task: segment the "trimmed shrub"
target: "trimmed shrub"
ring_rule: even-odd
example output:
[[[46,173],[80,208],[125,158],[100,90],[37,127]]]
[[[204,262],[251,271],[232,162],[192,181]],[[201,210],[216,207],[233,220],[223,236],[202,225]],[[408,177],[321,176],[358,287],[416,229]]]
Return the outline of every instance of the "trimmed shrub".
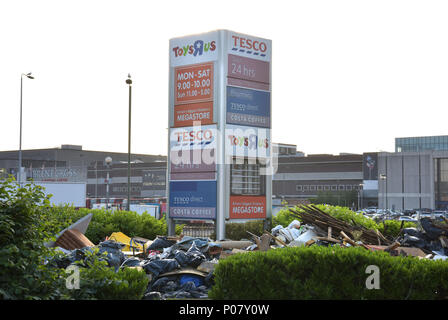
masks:
[[[258,236],[262,235],[264,231],[264,220],[257,220],[253,221],[250,221],[242,223],[232,222],[234,223],[226,223],[225,228],[226,239],[238,240],[245,239],[252,239],[252,237],[249,233],[245,232],[248,231]],[[212,239],[216,239],[216,234],[214,233],[209,237]]]
[[[357,300],[366,299],[392,299],[396,300],[409,299],[448,299],[448,263],[440,260],[435,261],[410,257],[393,257],[385,252],[376,252],[368,251],[362,248],[348,248],[312,246],[308,248],[286,248],[271,250],[267,252],[250,252],[242,254],[237,254],[220,261],[214,272],[215,284],[209,293],[209,297],[213,299],[243,299],[247,300],[270,299],[290,300],[309,299],[353,299]],[[378,266],[380,271],[380,289],[367,289],[366,282],[370,274],[366,273],[367,266]]]

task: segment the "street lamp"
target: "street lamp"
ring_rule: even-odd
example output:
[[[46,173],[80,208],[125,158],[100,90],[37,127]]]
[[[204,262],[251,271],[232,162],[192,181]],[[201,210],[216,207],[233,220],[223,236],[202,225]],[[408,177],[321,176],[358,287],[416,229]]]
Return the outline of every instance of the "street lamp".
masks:
[[[110,166],[112,162],[112,158],[109,156],[105,158],[105,162],[107,169],[106,186],[106,210],[110,209],[109,208],[109,190],[110,178],[109,174],[110,170]]]
[[[126,84],[128,84],[129,90],[129,105],[128,126],[128,176],[127,195],[127,211],[130,211],[130,167],[131,147],[131,97],[132,83],[131,76],[132,75],[128,74],[128,79],[126,80]]]
[[[22,176],[21,178],[22,158],[22,110],[23,82],[23,76],[25,76],[30,79],[34,79],[30,71],[30,73],[26,74],[22,73],[21,76],[20,98],[20,128],[19,147],[19,155],[18,174],[18,181],[20,186],[21,186],[21,182]]]

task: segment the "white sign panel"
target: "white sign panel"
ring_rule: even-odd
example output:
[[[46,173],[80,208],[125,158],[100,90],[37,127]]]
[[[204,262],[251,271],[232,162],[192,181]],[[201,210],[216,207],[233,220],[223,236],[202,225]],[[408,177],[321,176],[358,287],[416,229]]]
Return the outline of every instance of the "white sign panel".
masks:
[[[237,55],[260,60],[266,61],[270,61],[271,59],[272,41],[270,40],[260,38],[238,33],[232,32],[228,32],[227,44],[228,46],[228,53],[230,54]]]
[[[214,61],[218,59],[218,31],[195,35],[189,37],[175,38],[170,40],[170,65],[171,67]]]
[[[44,187],[44,193],[47,195],[51,194],[50,203],[53,205],[72,205],[76,207],[86,207],[86,183],[55,183],[47,182],[49,183],[39,182],[35,182],[35,184]]]
[[[226,155],[239,157],[260,158],[269,158],[271,145],[270,136],[270,129],[251,127],[232,125],[227,125],[225,132],[225,145]]]
[[[170,151],[178,151],[182,150],[186,151],[191,150],[212,149],[216,149],[217,143],[217,130],[216,125],[207,125],[205,126],[195,126],[191,127],[171,128],[170,131]]]

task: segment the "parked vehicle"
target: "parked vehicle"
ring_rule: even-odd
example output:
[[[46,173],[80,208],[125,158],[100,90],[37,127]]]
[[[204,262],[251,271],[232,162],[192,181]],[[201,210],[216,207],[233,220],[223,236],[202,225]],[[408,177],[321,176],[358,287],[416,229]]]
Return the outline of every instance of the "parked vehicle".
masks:
[[[418,222],[418,220],[414,218],[412,218],[408,216],[402,216],[397,220],[401,221],[412,222]]]

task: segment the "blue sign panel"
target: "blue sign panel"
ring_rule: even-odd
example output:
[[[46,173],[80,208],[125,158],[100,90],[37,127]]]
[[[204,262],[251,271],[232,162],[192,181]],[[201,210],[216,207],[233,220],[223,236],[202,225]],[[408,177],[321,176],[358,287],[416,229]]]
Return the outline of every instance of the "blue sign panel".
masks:
[[[226,122],[229,124],[235,124],[256,127],[270,128],[270,92],[229,86],[227,86],[227,111]]]
[[[195,219],[216,219],[217,194],[217,186],[216,181],[170,181],[169,212],[170,218]]]

